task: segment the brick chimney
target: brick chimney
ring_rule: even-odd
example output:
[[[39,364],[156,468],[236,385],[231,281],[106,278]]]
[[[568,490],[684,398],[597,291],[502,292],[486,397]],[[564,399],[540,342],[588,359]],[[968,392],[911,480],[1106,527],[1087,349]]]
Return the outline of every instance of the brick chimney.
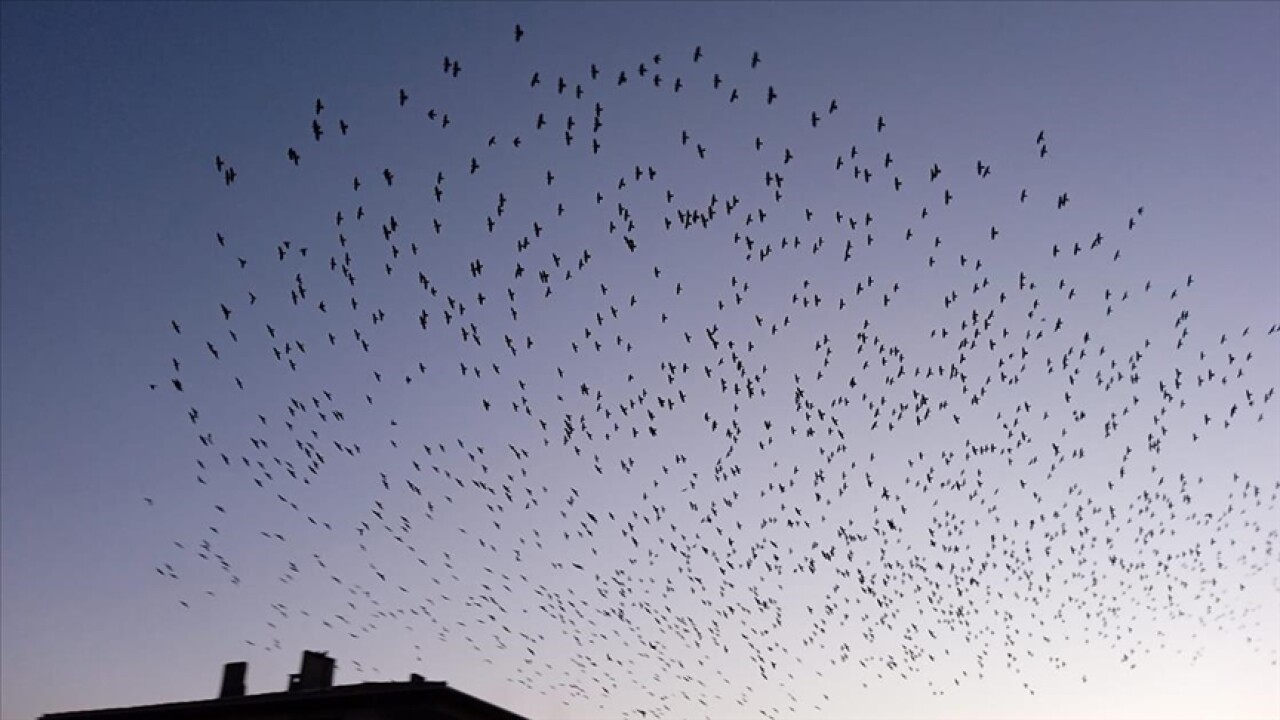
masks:
[[[220,699],[225,698],[240,697],[245,695],[245,679],[247,671],[247,661],[225,663],[224,667],[221,688],[219,695]]]
[[[331,688],[335,662],[327,654],[308,650],[303,653],[301,669],[299,673],[290,675],[289,692],[323,689]]]

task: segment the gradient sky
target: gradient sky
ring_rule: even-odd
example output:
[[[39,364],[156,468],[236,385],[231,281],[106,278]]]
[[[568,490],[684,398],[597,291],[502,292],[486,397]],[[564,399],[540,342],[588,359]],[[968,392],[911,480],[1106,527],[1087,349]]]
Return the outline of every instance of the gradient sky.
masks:
[[[330,651],[341,683],[428,676],[536,718],[652,717],[1274,717],[1280,714],[1280,510],[1279,332],[1280,312],[1280,5],[1272,3],[712,4],[80,4],[0,3],[0,717],[212,697],[223,662],[249,660],[249,692],[282,690],[303,649]],[[676,210],[704,212],[717,197],[709,227],[682,228]],[[964,352],[966,380],[911,375],[955,364]],[[347,251],[356,285],[328,267]],[[970,312],[997,313],[976,340]],[[218,154],[238,172],[230,187],[213,165]],[[310,136],[317,96],[324,138]],[[462,63],[457,78],[442,73],[444,56]],[[765,172],[784,175],[779,202]]]

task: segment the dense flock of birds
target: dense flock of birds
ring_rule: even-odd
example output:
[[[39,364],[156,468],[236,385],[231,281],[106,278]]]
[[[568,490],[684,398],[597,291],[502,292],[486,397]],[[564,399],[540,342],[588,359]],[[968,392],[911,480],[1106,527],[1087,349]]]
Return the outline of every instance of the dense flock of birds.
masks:
[[[387,92],[381,108],[339,108],[317,98],[275,159],[217,155],[217,193],[289,197],[296,227],[255,228],[252,216],[232,219],[207,234],[215,297],[173,319],[171,376],[151,386],[180,404],[194,430],[195,476],[147,496],[197,498],[209,520],[174,542],[156,570],[193,609],[253,581],[279,597],[245,642],[271,652],[283,626],[303,627],[315,644],[388,637],[413,644],[426,663],[470,651],[497,663],[525,688],[627,717],[757,714],[783,718],[829,706],[830,696],[798,695],[797,678],[823,677],[854,688],[914,677],[939,694],[990,671],[1042,662],[1087,683],[1058,648],[1092,640],[1127,667],[1166,649],[1139,627],[1144,620],[1248,636],[1256,610],[1236,598],[1275,569],[1277,478],[1240,475],[1223,455],[1191,473],[1182,464],[1206,447],[1219,454],[1243,428],[1267,422],[1274,372],[1276,326],[1194,327],[1195,277],[1152,274],[1142,205],[1098,228],[1075,210],[1088,189],[1055,186],[1051,133],[1030,127],[1004,163],[960,154],[924,158],[888,117],[838,97],[803,107],[757,53],[718,58],[698,47],[618,65],[534,69],[486,115],[457,98],[488,87],[457,57],[444,57],[435,75]],[[228,539],[248,533],[279,575],[249,580]],[[305,192],[253,181],[270,164],[342,201],[318,208]],[[412,145],[344,154],[344,142],[410,127]],[[761,704],[759,693],[781,687],[789,702]],[[511,58],[531,42],[517,25]],[[369,659],[338,653],[365,673]]]

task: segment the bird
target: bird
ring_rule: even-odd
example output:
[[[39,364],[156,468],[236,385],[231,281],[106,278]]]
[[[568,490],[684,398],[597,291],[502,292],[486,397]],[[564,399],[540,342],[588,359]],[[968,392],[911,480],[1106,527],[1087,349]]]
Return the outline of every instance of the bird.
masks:
[[[148,396],[196,439],[174,445],[191,459],[142,492],[157,513],[183,501],[153,565],[166,592],[213,619],[224,611],[202,593],[229,585],[273,599],[242,633],[258,652],[298,633],[353,645],[387,637],[431,638],[439,652],[471,653],[505,666],[521,691],[558,694],[603,716],[803,716],[837,712],[839,703],[790,681],[800,677],[868,683],[925,680],[933,692],[975,681],[997,657],[1008,671],[1069,669],[1058,680],[1087,682],[1071,649],[1083,641],[1112,649],[1123,666],[1149,662],[1161,637],[1128,625],[1131,615],[1198,632],[1245,621],[1270,556],[1262,536],[1276,508],[1275,482],[1250,468],[1213,469],[1200,485],[1179,447],[1215,457],[1247,440],[1274,396],[1264,365],[1280,334],[1242,331],[1257,308],[1209,334],[1199,320],[1213,277],[1172,244],[1152,264],[1140,184],[1115,191],[1128,197],[1063,226],[1040,211],[1065,210],[1079,180],[1050,164],[1005,163],[995,179],[989,159],[1023,151],[1033,129],[1014,118],[970,175],[952,172],[937,194],[943,159],[966,151],[959,139],[941,151],[909,117],[894,125],[830,122],[839,105],[819,75],[802,77],[780,56],[761,72],[761,53],[729,37],[708,54],[651,47],[629,57],[585,57],[558,27],[556,63],[537,58],[539,42],[489,54],[464,77],[451,54],[423,118],[395,121],[383,91],[340,109],[353,122],[302,167],[291,122],[264,121],[296,170],[271,176],[270,146],[219,147],[214,166],[231,185],[231,158],[273,184],[267,196],[218,201],[189,222],[236,251],[234,264],[201,243],[174,245],[189,259],[156,362]],[[246,572],[228,542],[244,546],[264,572]],[[733,656],[747,673],[716,675],[721,655]],[[311,135],[321,141],[323,102],[315,99]],[[381,164],[386,189],[360,181]],[[559,664],[545,659],[548,647],[570,647]],[[428,169],[390,171],[398,156]],[[761,693],[762,684],[794,687],[790,695]],[[557,92],[536,93],[544,69]],[[406,69],[379,82],[411,83]]]

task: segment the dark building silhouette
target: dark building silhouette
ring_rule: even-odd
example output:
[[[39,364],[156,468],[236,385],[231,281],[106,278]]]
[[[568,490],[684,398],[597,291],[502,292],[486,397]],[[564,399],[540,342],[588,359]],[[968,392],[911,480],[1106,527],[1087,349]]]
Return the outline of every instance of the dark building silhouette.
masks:
[[[428,681],[414,673],[407,682],[374,682],[337,686],[333,685],[334,660],[324,653],[304,651],[300,672],[290,676],[287,691],[252,695],[245,694],[246,662],[234,662],[225,664],[218,698],[144,706],[47,714],[40,720],[157,720],[164,717],[179,720],[526,720],[519,715],[452,688],[442,681]]]

